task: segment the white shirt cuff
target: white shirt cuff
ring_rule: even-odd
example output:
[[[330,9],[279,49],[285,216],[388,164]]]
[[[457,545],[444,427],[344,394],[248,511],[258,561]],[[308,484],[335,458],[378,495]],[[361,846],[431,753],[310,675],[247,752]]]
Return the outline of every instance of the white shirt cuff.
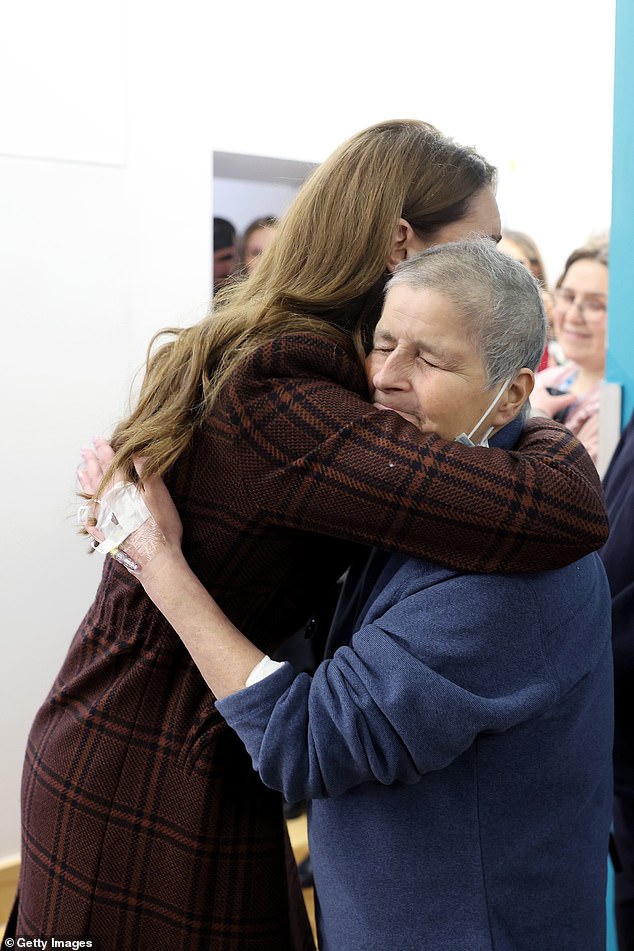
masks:
[[[248,687],[253,685],[268,677],[283,665],[283,662],[278,662],[273,660],[266,654],[259,663],[253,668],[246,681],[245,686]]]

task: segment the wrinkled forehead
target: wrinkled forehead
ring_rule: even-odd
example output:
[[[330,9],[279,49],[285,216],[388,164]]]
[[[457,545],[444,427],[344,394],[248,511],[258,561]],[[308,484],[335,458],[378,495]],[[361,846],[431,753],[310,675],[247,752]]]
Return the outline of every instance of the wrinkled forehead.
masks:
[[[398,283],[391,286],[386,295],[383,311],[375,329],[374,340],[376,345],[382,342],[394,344],[399,342],[409,345],[411,349],[427,353],[442,359],[445,364],[468,361],[472,364],[476,362],[484,365],[481,348],[477,339],[476,330],[465,309],[459,302],[440,289],[430,286],[413,286],[408,283]]]

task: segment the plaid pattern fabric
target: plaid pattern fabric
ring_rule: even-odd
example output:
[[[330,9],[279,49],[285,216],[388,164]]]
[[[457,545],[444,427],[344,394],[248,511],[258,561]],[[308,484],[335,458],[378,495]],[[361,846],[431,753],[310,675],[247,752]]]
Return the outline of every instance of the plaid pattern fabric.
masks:
[[[172,951],[296,951],[313,946],[283,821],[280,796],[261,784],[241,743],[217,713],[214,700],[181,643],[127,571],[109,559],[95,599],[71,645],[65,663],[30,732],[23,782],[23,854],[17,934],[100,937],[102,951],[153,949]],[[308,618],[326,586],[338,577],[352,556],[351,542],[398,549],[465,569],[486,571],[549,568],[571,561],[603,543],[607,527],[597,472],[576,440],[554,422],[528,427],[519,453],[469,449],[421,434],[395,414],[378,411],[367,405],[362,371],[344,351],[320,336],[293,335],[264,346],[246,363],[167,480],[183,516],[186,553],[195,571],[238,626],[269,654]]]

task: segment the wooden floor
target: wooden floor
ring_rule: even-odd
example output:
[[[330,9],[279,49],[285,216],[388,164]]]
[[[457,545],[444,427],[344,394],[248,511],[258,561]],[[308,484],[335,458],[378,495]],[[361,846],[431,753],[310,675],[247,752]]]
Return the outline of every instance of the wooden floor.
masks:
[[[19,856],[17,855],[0,860],[0,940],[4,933],[4,924],[8,918],[12,907],[18,881],[19,871]]]
[[[288,830],[291,843],[296,860],[298,864],[308,855],[307,818],[305,814],[298,818],[287,821]],[[316,943],[317,942],[316,931],[314,905],[314,893],[312,888],[303,889],[304,898]]]

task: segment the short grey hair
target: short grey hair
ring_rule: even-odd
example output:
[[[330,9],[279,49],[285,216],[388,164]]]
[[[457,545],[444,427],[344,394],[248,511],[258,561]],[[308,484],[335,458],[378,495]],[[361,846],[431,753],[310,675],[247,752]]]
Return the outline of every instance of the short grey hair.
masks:
[[[537,370],[546,344],[547,323],[539,284],[525,266],[499,251],[490,238],[475,238],[434,246],[402,262],[395,270],[386,287],[386,292],[396,285],[406,285],[414,289],[433,289],[445,295],[463,314],[469,340],[482,356],[490,388],[514,377],[522,367]]]

